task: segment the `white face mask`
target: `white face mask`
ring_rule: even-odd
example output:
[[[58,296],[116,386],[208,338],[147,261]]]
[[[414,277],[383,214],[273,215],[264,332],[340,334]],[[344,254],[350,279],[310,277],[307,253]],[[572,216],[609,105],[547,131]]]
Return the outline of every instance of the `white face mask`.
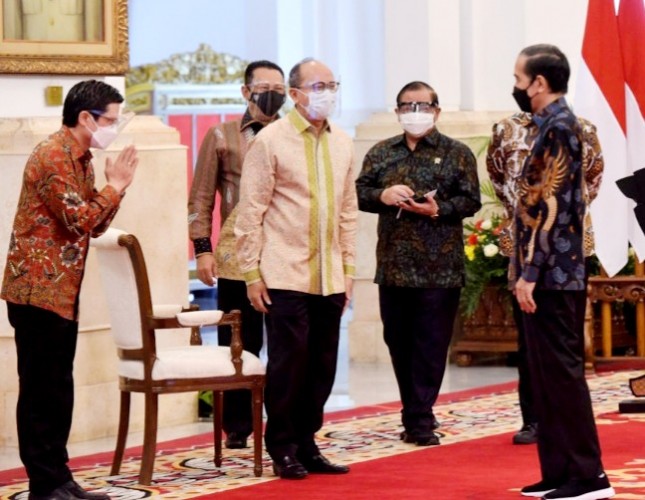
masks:
[[[405,132],[415,137],[419,137],[424,135],[432,129],[434,125],[434,121],[435,117],[434,113],[413,112],[411,113],[398,114],[399,121]]]
[[[96,131],[91,131],[92,135],[91,140],[91,147],[99,149],[105,149],[115,140],[119,133],[119,128],[117,122],[109,126],[99,126],[96,122],[92,116],[92,119],[97,127]]]
[[[309,99],[309,104],[304,108],[311,119],[318,120],[323,120],[328,118],[335,111],[336,101],[336,93],[332,93],[329,89],[326,89],[320,93],[311,92],[307,94]]]

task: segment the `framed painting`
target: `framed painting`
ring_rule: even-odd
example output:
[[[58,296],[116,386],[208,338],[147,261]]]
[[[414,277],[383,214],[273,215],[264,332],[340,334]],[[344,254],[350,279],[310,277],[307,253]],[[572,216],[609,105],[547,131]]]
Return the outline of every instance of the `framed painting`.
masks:
[[[127,0],[0,0],[0,74],[55,74],[122,75],[128,70],[128,33]]]

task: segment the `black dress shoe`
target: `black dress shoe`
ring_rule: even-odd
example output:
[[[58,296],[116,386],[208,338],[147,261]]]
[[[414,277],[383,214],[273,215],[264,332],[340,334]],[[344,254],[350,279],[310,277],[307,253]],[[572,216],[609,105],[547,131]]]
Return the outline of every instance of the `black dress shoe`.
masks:
[[[439,438],[433,431],[428,435],[419,435],[403,431],[400,436],[404,443],[412,444],[416,444],[418,446],[431,446],[440,444]]]
[[[537,437],[538,427],[536,423],[534,424],[527,424],[522,427],[513,437],[512,442],[517,445],[528,444],[533,444],[537,442]]]
[[[278,476],[282,479],[303,479],[307,477],[308,473],[304,466],[293,456],[285,456],[273,461],[273,470],[276,476]]]
[[[41,495],[29,493],[28,500],[75,500],[79,499],[94,500],[110,500],[110,498],[107,494],[97,493],[91,493],[86,491],[73,480],[64,484],[46,495]]]
[[[82,488],[79,484],[72,480],[66,483],[58,489],[63,489],[67,491],[73,498],[91,500],[110,500],[109,495],[102,493],[92,493],[87,491]]]
[[[28,495],[28,500],[74,500],[77,498],[61,487],[54,490],[47,494],[37,494],[30,492]]]
[[[233,432],[229,432],[227,436],[225,443],[226,448],[231,449],[240,449],[247,448],[247,437],[240,434]]]
[[[310,473],[317,474],[345,474],[349,472],[349,467],[342,465],[333,464],[326,458],[323,455],[319,454],[300,460],[305,469]]]

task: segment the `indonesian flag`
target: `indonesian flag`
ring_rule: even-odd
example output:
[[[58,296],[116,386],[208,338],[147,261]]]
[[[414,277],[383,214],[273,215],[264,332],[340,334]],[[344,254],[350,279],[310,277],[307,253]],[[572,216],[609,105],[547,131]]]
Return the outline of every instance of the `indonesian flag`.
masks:
[[[583,59],[579,71],[574,109],[576,114],[591,121],[596,126],[604,158],[604,170],[602,183],[597,197],[592,203],[590,208],[595,237],[595,251],[600,262],[611,277],[627,264],[630,220],[635,218],[628,199],[619,190],[615,181],[630,174],[626,161],[625,83],[618,23],[613,0],[589,0],[582,54]]]
[[[621,0],[618,15],[618,27],[624,71],[626,104],[626,135],[627,167],[629,173],[645,168],[645,5],[643,0]],[[639,261],[645,259],[645,236],[630,209],[629,239],[637,254]],[[629,201],[631,207],[635,202]]]

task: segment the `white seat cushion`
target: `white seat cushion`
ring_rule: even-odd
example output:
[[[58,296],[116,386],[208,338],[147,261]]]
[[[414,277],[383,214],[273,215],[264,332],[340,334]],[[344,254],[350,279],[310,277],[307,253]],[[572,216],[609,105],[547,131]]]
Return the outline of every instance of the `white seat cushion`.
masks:
[[[195,378],[225,376],[235,375],[235,371],[231,358],[230,348],[226,346],[208,346],[186,346],[161,349],[157,351],[157,357],[153,369],[152,376],[154,380]],[[120,376],[140,380],[144,379],[143,362],[128,360],[119,360],[118,372]],[[258,357],[244,350],[242,356],[242,374],[247,375],[260,375],[265,373],[264,366]]]
[[[199,311],[192,311],[180,313],[176,315],[179,324],[186,327],[198,327],[218,324],[223,316],[224,312],[220,310],[201,310]]]

